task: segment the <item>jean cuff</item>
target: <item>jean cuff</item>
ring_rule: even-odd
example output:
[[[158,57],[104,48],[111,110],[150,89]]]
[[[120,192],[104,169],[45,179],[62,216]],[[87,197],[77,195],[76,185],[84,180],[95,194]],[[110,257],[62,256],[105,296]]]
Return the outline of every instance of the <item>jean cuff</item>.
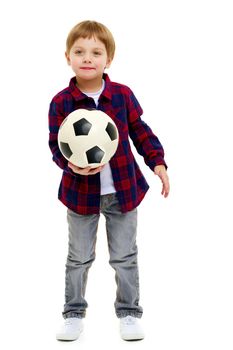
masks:
[[[85,314],[81,314],[73,312],[69,312],[67,313],[63,313],[63,318],[65,319],[73,317],[76,318],[80,318],[80,319],[85,317]]]
[[[136,317],[137,318],[141,318],[142,316],[142,312],[133,311],[129,311],[125,310],[126,311],[122,311],[116,312],[116,314],[118,318],[122,318],[128,316]]]

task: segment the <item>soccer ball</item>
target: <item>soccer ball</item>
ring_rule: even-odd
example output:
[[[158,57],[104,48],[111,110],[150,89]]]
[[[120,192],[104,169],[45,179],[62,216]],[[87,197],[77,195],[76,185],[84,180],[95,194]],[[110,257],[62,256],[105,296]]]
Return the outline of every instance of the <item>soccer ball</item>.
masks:
[[[61,124],[58,134],[58,145],[64,157],[73,164],[82,168],[89,166],[93,168],[100,166],[107,163],[115,153],[118,145],[119,137],[118,130],[113,120],[105,113],[99,110],[94,110],[78,109],[68,115]]]

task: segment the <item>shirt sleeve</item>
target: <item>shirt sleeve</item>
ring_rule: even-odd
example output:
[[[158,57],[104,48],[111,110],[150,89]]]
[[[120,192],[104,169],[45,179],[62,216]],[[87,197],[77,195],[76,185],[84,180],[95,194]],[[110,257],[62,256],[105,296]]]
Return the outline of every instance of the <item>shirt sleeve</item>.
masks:
[[[69,173],[70,173],[74,174],[72,170],[68,167],[68,162],[64,156],[62,154],[59,148],[57,139],[59,128],[61,124],[65,117],[64,112],[63,114],[62,109],[60,103],[54,98],[50,103],[48,119],[49,125],[49,146],[53,156],[53,160],[60,168]]]
[[[151,129],[141,118],[143,111],[138,101],[132,91],[129,88],[128,103],[128,120],[129,134],[131,138],[138,153],[143,157],[146,164],[153,172],[155,166],[159,165],[163,165],[167,168],[164,158],[164,149],[157,136],[153,133]]]

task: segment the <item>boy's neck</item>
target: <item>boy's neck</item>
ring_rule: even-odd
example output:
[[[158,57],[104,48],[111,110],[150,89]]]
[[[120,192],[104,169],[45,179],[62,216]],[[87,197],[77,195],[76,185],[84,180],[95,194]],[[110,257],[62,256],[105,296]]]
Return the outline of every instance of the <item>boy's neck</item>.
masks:
[[[89,80],[83,80],[79,78],[76,77],[77,85],[80,91],[82,91],[84,94],[85,92],[87,93],[89,92],[90,93],[99,91],[102,87],[102,76],[100,79],[96,80],[92,81],[94,80],[87,81]]]

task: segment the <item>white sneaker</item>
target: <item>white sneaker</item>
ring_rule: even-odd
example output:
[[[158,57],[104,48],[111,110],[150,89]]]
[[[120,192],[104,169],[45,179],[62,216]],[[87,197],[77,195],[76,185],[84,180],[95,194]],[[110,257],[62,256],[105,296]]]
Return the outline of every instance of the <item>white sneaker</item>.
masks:
[[[77,340],[83,330],[83,322],[81,318],[78,318],[72,317],[70,318],[66,318],[64,324],[56,335],[56,339],[59,340]]]
[[[139,340],[144,339],[144,335],[145,336],[141,326],[139,323],[138,318],[137,318],[130,316],[125,316],[127,317],[120,318],[120,333],[123,340]]]

